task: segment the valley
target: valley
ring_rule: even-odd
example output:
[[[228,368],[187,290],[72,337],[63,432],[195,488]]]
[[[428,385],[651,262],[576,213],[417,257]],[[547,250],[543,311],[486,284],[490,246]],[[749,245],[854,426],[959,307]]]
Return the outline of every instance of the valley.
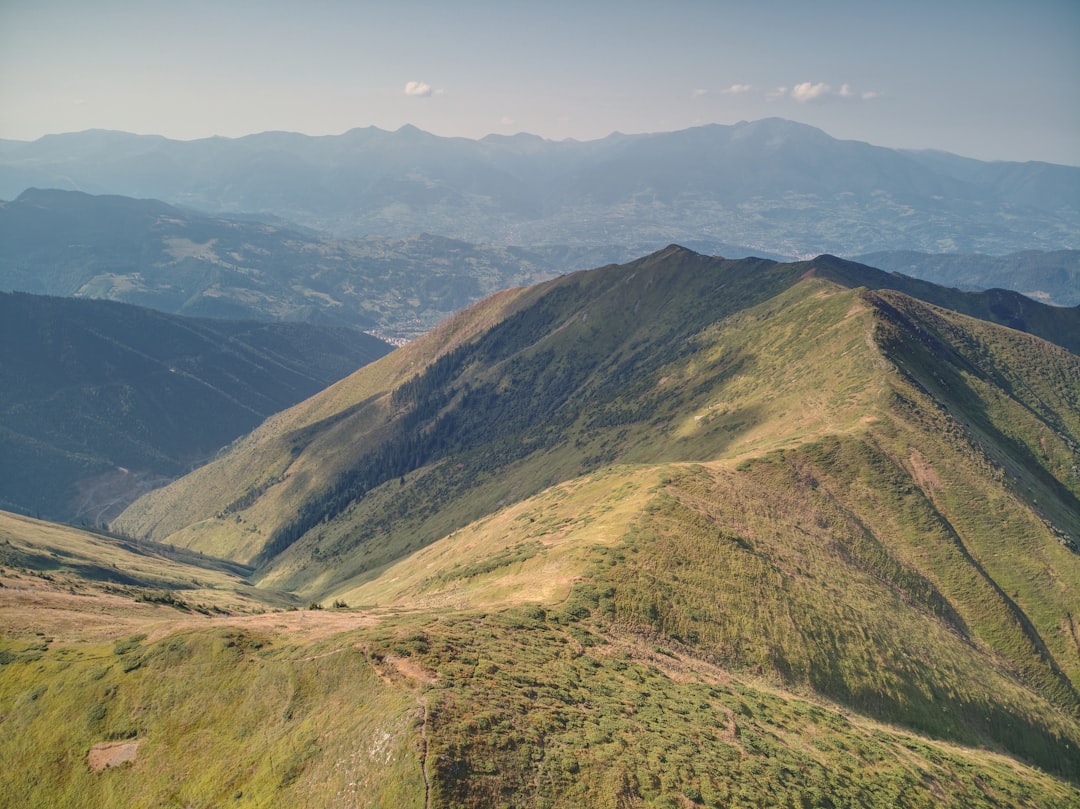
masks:
[[[279,410],[298,402],[392,349],[386,342],[348,328],[303,324],[184,318],[122,303],[0,292],[0,454],[0,506],[13,511],[100,527],[116,517],[136,496],[190,470]]]

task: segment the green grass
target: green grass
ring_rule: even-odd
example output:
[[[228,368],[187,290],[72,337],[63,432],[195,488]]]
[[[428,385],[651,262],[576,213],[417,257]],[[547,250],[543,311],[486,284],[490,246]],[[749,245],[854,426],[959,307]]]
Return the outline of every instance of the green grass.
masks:
[[[147,541],[137,542],[100,533],[93,533],[0,511],[0,568],[48,582],[53,590],[92,597],[105,593],[138,602],[167,604],[185,610],[203,612],[249,612],[295,604],[297,600],[289,594],[252,586],[248,578],[253,570],[230,562]]]
[[[265,557],[252,580],[301,604],[347,603],[353,608],[211,618],[178,609],[154,593],[192,600],[186,589],[150,583],[187,573],[126,565],[145,593],[90,589],[82,606],[72,601],[79,573],[31,538],[19,541],[0,595],[7,627],[0,656],[6,726],[21,729],[19,740],[0,744],[11,791],[46,787],[40,799],[119,805],[136,793],[183,805],[408,805],[437,807],[1074,806],[1080,799],[1079,553],[1080,366],[1076,357],[1036,338],[943,310],[898,293],[844,288],[821,278],[769,274],[769,264],[714,262],[677,252],[499,297],[266,425],[215,463],[133,508],[124,524],[194,550],[170,564],[192,564],[198,551],[235,560],[214,573],[221,598],[248,572],[236,562]],[[135,764],[93,776],[73,770],[91,744],[131,733],[143,741]],[[70,741],[54,731],[61,712],[85,717]],[[304,520],[295,541],[264,551],[299,514]],[[31,605],[39,597],[68,611],[62,622]]]
[[[609,549],[592,573],[598,590],[611,592],[616,624],[644,636],[672,640],[719,666],[767,678],[785,687],[823,695],[870,716],[962,743],[1000,746],[1059,773],[1080,773],[1080,731],[1075,720],[1077,706],[1074,685],[1038,655],[1038,639],[999,601],[993,583],[976,579],[962,560],[950,559],[949,536],[921,535],[919,543],[933,546],[929,565],[903,558],[903,542],[886,520],[871,518],[872,503],[857,514],[824,474],[811,488],[791,473],[797,465],[802,476],[815,469],[805,464],[805,455],[741,473],[702,469],[676,477],[629,532],[626,544]]]
[[[0,790],[31,806],[86,805],[284,806],[305,805],[430,806],[601,807],[617,796],[628,806],[1070,806],[1078,792],[1059,776],[1075,746],[1076,723],[1001,673],[995,661],[957,633],[954,617],[926,582],[850,525],[846,536],[822,494],[814,511],[770,495],[769,477],[808,473],[784,452],[741,473],[720,465],[606,472],[559,487],[430,547],[411,571],[405,566],[349,594],[383,599],[374,611],[289,612],[184,625],[149,613],[106,641],[40,636],[10,620],[0,651],[0,699],[6,707]],[[114,740],[140,741],[135,762],[92,774],[85,763],[91,745]],[[1040,755],[1037,740],[1056,727],[1062,756],[1039,761],[1058,778],[999,754],[1011,747],[1024,760]],[[1018,736],[1000,739],[975,719],[989,709]],[[557,571],[563,585],[523,592],[514,584]],[[452,550],[466,546],[482,566]]]
[[[7,706],[0,791],[25,806],[247,806],[326,805],[360,795],[400,806],[423,806],[424,791],[416,755],[415,700],[409,692],[387,687],[354,647],[278,648],[271,637],[227,629],[216,631],[179,632],[159,641],[54,649],[32,662],[8,662],[0,677],[0,697]],[[113,740],[139,741],[136,762],[94,773],[85,760],[92,745]]]
[[[673,654],[659,654],[600,632],[591,621],[533,608],[429,623],[412,632],[424,639],[411,653],[387,632],[384,647],[410,656],[439,677],[424,694],[429,707],[429,754],[436,762],[433,796],[439,806],[789,806],[925,806],[1066,805],[1077,796],[1071,788],[1042,775],[1030,779],[1006,759],[942,744],[840,713],[837,708],[782,693]]]

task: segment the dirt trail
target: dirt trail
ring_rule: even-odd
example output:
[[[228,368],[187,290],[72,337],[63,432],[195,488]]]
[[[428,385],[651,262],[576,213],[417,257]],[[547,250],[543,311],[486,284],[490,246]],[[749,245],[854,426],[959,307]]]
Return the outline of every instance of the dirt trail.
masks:
[[[420,727],[421,746],[420,757],[421,772],[423,778],[425,790],[425,796],[424,805],[425,809],[431,809],[431,789],[430,778],[428,768],[428,756],[429,746],[427,733],[428,721],[429,717],[427,700],[422,695],[419,700],[422,711],[422,719]]]
[[[364,612],[346,611],[313,610],[309,611],[298,610],[260,614],[212,617],[185,617],[164,621],[148,635],[148,641],[152,642],[184,629],[215,627],[234,627],[297,634],[307,641],[319,640],[360,627],[374,626],[380,622],[379,616]]]
[[[96,591],[71,592],[60,583],[34,576],[10,574],[0,576],[0,633],[12,637],[48,637],[60,643],[83,642],[108,642],[137,633],[145,634],[151,642],[181,631],[222,627],[230,627],[298,635],[303,641],[316,641],[360,627],[376,625],[381,620],[378,613],[338,610],[301,610],[215,616],[181,612],[171,607],[156,604],[135,602],[130,596]]]

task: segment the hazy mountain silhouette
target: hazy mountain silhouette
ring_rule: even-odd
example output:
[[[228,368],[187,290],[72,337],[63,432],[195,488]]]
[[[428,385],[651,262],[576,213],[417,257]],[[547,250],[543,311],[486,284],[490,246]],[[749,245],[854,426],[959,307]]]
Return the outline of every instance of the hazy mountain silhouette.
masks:
[[[707,242],[731,243],[782,255],[851,254],[893,249],[995,253],[1072,247],[1080,231],[1080,168],[1040,163],[986,163],[943,153],[914,153],[835,139],[816,129],[779,118],[645,135],[613,135],[597,141],[547,141],[533,137],[441,138],[407,126],[393,133],[371,127],[320,138],[274,131],[235,139],[213,138],[186,142],[100,131],[48,136],[32,143],[0,142],[0,197],[13,198],[29,187],[50,187],[160,199],[213,212],[262,212],[341,235],[408,236],[422,231],[478,243],[519,244],[623,245],[633,250],[655,249],[671,241],[692,241],[718,254]]]

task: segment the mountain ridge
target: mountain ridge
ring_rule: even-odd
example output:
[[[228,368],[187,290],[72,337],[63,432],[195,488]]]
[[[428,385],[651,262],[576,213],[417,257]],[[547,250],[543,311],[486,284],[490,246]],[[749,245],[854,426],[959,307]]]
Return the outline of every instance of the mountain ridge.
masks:
[[[848,285],[893,288],[908,294],[922,295],[935,304],[951,303],[958,311],[975,311],[1012,328],[1019,326],[1035,327],[1035,333],[1068,349],[1076,350],[1077,322],[1080,318],[1080,309],[1062,310],[1028,301],[1032,309],[1050,318],[1050,328],[1045,328],[1043,319],[1035,316],[1019,323],[1008,306],[993,307],[996,293],[959,293],[899,276],[890,276],[877,270],[827,256],[812,261],[784,265],[762,260],[749,259],[737,261],[705,257],[674,244],[663,250],[627,265],[612,265],[592,271],[580,271],[530,288],[509,291],[478,306],[483,310],[498,302],[501,320],[489,335],[480,334],[481,340],[488,340],[489,348],[456,339],[452,341],[446,336],[456,325],[475,316],[474,310],[467,310],[436,331],[420,346],[410,346],[386,366],[398,367],[395,400],[405,402],[413,397],[426,395],[422,390],[436,390],[453,367],[463,367],[474,361],[470,357],[481,356],[497,361],[501,368],[512,355],[515,345],[530,346],[530,334],[542,335],[550,317],[544,307],[560,307],[562,299],[567,301],[596,294],[577,290],[578,283],[585,281],[590,289],[611,289],[613,295],[621,287],[620,278],[636,279],[639,273],[662,267],[663,271],[649,277],[646,287],[661,305],[668,295],[676,295],[680,301],[679,320],[666,326],[685,340],[692,332],[692,323],[708,323],[716,315],[707,302],[713,300],[714,292],[705,293],[701,279],[690,282],[695,273],[689,267],[714,268],[719,272],[733,268],[742,275],[736,276],[750,300],[762,300],[761,296],[771,296],[798,279],[821,274],[824,278]],[[600,360],[602,369],[615,369],[623,380],[644,362],[656,363],[655,357],[645,360],[639,351],[620,360],[616,342],[607,349],[611,356]],[[433,364],[426,370],[427,377],[418,377],[408,384],[404,375],[417,363],[412,357],[425,354],[429,345],[442,346],[436,357],[421,362]],[[594,371],[567,369],[556,372],[542,371],[531,384],[536,384],[549,373],[566,374],[577,380],[573,385],[584,383]],[[635,329],[624,313],[641,304],[626,298],[622,306],[614,306],[622,323],[619,329]],[[555,335],[571,326],[580,333],[587,328],[588,312],[584,310],[557,330]],[[687,304],[693,296],[684,289],[672,285],[676,277],[703,289],[700,300]],[[544,384],[543,392],[537,390],[537,396],[550,398],[555,376]],[[438,397],[423,407],[433,408],[432,413],[438,413],[445,403]],[[774,281],[765,281],[764,269],[775,270]],[[351,415],[336,428],[344,430],[350,422]],[[664,344],[664,340],[653,334],[649,339]],[[593,348],[593,354],[604,354],[604,348]],[[351,384],[348,380],[336,386],[343,389]],[[526,409],[524,416],[527,422],[532,417]],[[697,308],[698,314],[692,316],[690,307]],[[546,295],[557,293],[546,303]],[[402,406],[392,405],[390,413]],[[328,399],[333,395],[329,390],[324,397]],[[415,447],[406,454],[421,451]],[[642,289],[640,278],[635,288]],[[607,342],[601,339],[600,346],[607,346]],[[559,407],[554,403],[543,407]],[[616,421],[625,416],[614,415]],[[620,291],[618,295],[624,296],[629,293]],[[479,322],[491,322],[485,317]],[[394,479],[402,473],[392,473]]]
[[[970,296],[824,256],[808,262],[720,259],[672,245],[652,255],[497,293],[259,427],[203,468],[133,504],[113,526],[131,535],[106,551],[114,564],[139,548],[173,547],[166,566],[141,556],[127,585],[77,576],[88,539],[33,522],[0,519],[0,606],[11,634],[0,635],[0,691],[12,704],[1,784],[38,802],[120,805],[129,799],[255,805],[387,804],[410,807],[568,807],[797,806],[1072,806],[1080,792],[1080,490],[1080,355],[1030,333],[953,310],[949,303],[994,315],[991,294]],[[91,773],[85,750],[122,740],[137,761],[106,773]],[[24,610],[28,598],[87,616],[76,625]],[[281,606],[307,604],[310,609],[260,614],[253,598]],[[1040,326],[1039,305],[1030,301],[1023,326]],[[177,589],[148,593],[153,580]]]
[[[493,599],[567,599],[609,632],[667,639],[685,654],[744,673],[767,673],[785,688],[805,689],[881,719],[968,744],[976,739],[1029,755],[1060,773],[1080,771],[1072,753],[1080,704],[1074,640],[1059,631],[1080,594],[1032,584],[1047,572],[1080,569],[1080,479],[1071,470],[1080,455],[1080,357],[1033,335],[941,307],[942,300],[969,300],[967,295],[899,278],[933,303],[884,285],[895,277],[829,256],[792,264],[710,258],[674,245],[632,263],[583,271],[491,300],[252,434],[228,456],[132,506],[115,525],[122,531],[256,565],[255,581],[276,589],[390,609],[482,608]],[[859,625],[885,647],[855,643],[843,621],[883,597],[909,630],[864,612]],[[856,589],[842,596],[818,568],[827,559]],[[960,694],[956,716],[942,716],[933,705],[944,689]],[[320,404],[349,390],[353,405],[330,418]],[[945,664],[932,664],[913,639],[930,633]],[[979,684],[957,685],[952,671],[980,669]],[[251,493],[238,500],[205,500],[208,491]],[[732,612],[706,606],[725,587]],[[809,615],[830,615],[827,643]],[[544,569],[560,584],[527,584]],[[445,338],[463,325],[470,329],[451,347]],[[583,487],[598,494],[592,506],[577,493]],[[559,506],[568,497],[581,511]]]
[[[214,212],[264,212],[343,236],[379,235],[399,237],[421,231],[487,244],[623,244],[640,254],[674,240],[733,242],[784,255],[854,254],[887,249],[953,250],[992,252],[1073,247],[1080,227],[1079,168],[1046,164],[984,164],[949,155],[929,156],[833,138],[812,127],[775,118],[726,126],[713,124],[677,132],[616,136],[587,142],[443,138],[412,128],[391,132],[370,128],[319,138],[284,132],[180,142],[121,135],[106,149],[107,133],[14,145],[0,149],[0,196],[13,197],[32,185],[156,198]]]
[[[1030,298],[1063,306],[1080,305],[1080,251],[1070,250],[1042,252],[1024,251],[1003,256],[993,256],[977,254],[931,254],[905,250],[881,252],[851,257],[854,261],[944,285],[968,290],[994,287],[1012,289]]]

